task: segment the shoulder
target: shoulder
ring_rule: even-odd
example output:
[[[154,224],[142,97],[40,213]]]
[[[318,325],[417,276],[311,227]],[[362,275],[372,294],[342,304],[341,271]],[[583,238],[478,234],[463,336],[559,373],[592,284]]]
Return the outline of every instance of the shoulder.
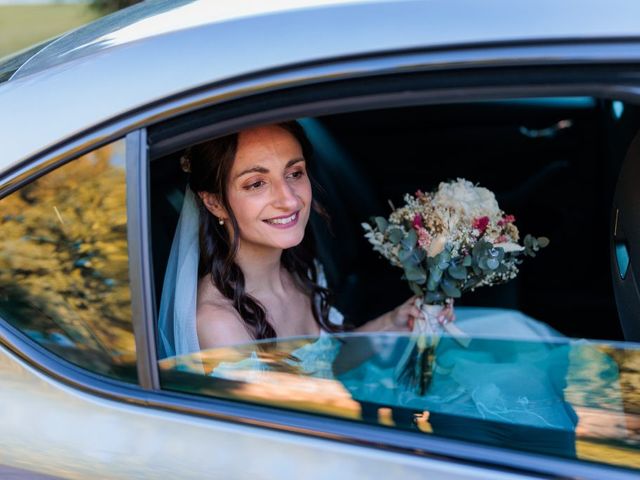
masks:
[[[245,328],[241,317],[235,309],[212,304],[202,304],[197,307],[196,316],[197,331],[200,348],[203,349],[226,346],[251,342],[253,340]]]
[[[243,321],[241,317],[230,301],[214,288],[207,290],[205,298],[199,298],[197,303],[196,314],[196,322],[199,345],[203,349],[226,346],[251,342],[253,339],[246,329]]]

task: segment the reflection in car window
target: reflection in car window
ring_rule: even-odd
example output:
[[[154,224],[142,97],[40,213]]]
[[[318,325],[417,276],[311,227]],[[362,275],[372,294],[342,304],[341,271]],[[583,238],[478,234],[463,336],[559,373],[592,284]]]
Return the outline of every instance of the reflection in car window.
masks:
[[[206,350],[198,353],[165,359],[159,363],[163,388],[303,411],[326,416],[351,419],[365,423],[520,450],[639,468],[640,432],[640,405],[635,397],[633,385],[639,381],[640,371],[620,373],[620,358],[640,358],[640,349],[616,344],[553,339],[539,340],[475,337],[467,347],[450,337],[441,337],[436,351],[432,382],[423,396],[397,381],[396,366],[410,338],[407,334],[377,333],[365,335],[348,334],[261,342],[261,350],[251,345]],[[489,313],[477,311],[479,316]]]
[[[135,381],[135,350],[131,317],[127,246],[124,150],[124,141],[117,141],[65,165],[26,186],[0,201],[2,207],[0,249],[0,317],[48,349],[76,364],[93,371],[128,381]]]

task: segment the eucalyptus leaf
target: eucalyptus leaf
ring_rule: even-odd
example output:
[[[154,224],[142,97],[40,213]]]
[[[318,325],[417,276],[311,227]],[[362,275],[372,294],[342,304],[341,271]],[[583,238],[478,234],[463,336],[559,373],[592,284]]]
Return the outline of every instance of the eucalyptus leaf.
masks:
[[[413,253],[413,249],[409,248],[409,249],[402,247],[404,248],[401,248],[398,254],[399,261],[403,263],[403,264],[408,263],[412,263],[411,261],[411,257]]]
[[[471,255],[467,255],[463,258],[462,265],[462,266],[467,267],[471,267],[473,263],[473,259]]]
[[[527,234],[524,239],[524,243],[525,247],[529,247],[530,248],[537,244],[537,242],[534,237],[533,237],[529,234]]]
[[[396,245],[400,242],[403,237],[403,232],[400,228],[394,227],[390,227],[387,232],[388,237],[390,242],[394,245]]]
[[[445,270],[448,268],[451,257],[449,253],[445,250],[446,251],[443,251],[435,257],[436,259],[436,264],[440,270]]]
[[[448,268],[448,274],[455,279],[462,280],[466,279],[467,275],[467,270],[464,266],[460,265],[453,265]]]
[[[427,284],[427,290],[434,291],[438,289],[440,282],[442,278],[442,271],[438,269],[430,269]]]
[[[494,258],[491,258],[486,261],[487,267],[491,270],[495,270],[499,267],[500,263],[498,259]]]
[[[449,279],[445,278],[441,283],[441,287],[447,297],[454,298],[461,298],[461,292],[457,285]]]
[[[443,272],[442,270],[436,267],[429,269],[429,277],[434,279],[436,282],[440,282],[441,278],[442,278]]]
[[[412,228],[405,237],[402,241],[403,246],[411,248],[415,247],[418,239],[416,231]]]
[[[478,267],[483,271],[487,270],[489,269],[487,265],[487,259],[484,257],[482,257],[478,259]]]
[[[538,237],[537,240],[540,247],[543,248],[547,247],[549,245],[550,241],[547,237]]]
[[[374,218],[377,227],[380,232],[385,233],[386,230],[388,226],[388,221],[384,218],[379,216]]]
[[[426,283],[427,275],[423,268],[416,267],[412,267],[405,270],[405,274],[407,281],[414,282],[418,284],[422,284]]]

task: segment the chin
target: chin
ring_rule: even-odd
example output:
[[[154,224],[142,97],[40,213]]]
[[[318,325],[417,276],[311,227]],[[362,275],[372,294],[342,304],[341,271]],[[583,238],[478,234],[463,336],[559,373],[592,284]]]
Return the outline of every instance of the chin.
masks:
[[[278,242],[277,248],[286,249],[292,248],[300,244],[304,238],[304,231],[300,234],[290,235],[285,239],[281,239],[283,240]]]

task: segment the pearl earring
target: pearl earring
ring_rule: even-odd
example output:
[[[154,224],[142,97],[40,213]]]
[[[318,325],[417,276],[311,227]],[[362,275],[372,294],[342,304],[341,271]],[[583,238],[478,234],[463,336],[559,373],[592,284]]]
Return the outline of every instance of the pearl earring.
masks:
[[[224,225],[224,220],[223,218],[219,218],[218,221],[220,225]]]

